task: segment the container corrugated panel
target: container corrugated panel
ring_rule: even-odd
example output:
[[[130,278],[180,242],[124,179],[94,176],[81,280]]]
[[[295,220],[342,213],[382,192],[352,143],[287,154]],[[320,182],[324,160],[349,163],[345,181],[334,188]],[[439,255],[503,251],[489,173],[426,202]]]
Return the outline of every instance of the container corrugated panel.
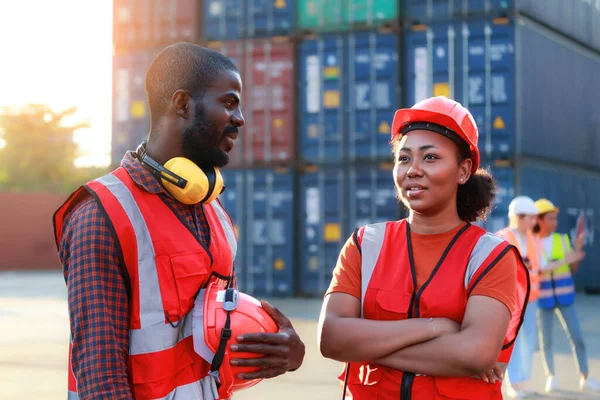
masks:
[[[240,7],[240,0],[204,0],[203,21],[204,40],[235,40],[244,37],[244,7]]]
[[[160,44],[165,45],[182,41],[197,41],[199,34],[198,26],[199,20],[198,0],[113,0],[113,42],[116,48],[136,48],[151,47]]]
[[[459,17],[468,18],[468,17],[498,15],[507,15],[512,9],[513,0],[405,0],[405,8],[404,13],[408,20],[423,22],[449,20]]]
[[[298,0],[298,14],[299,28],[303,30],[314,31],[341,31],[350,29],[356,27],[371,27],[383,25],[387,23],[393,23],[398,17],[398,0],[374,0],[370,1],[360,0]]]
[[[221,40],[237,40],[245,38],[252,38],[272,36],[290,36],[294,30],[296,5],[294,0],[204,0],[204,40],[212,41]]]
[[[520,18],[516,32],[520,57],[516,57],[518,75],[516,83],[517,97],[516,107],[519,113],[517,128],[519,148],[516,150],[521,154],[543,157],[600,169],[600,103],[597,98],[600,91],[600,55],[588,51],[524,18]]]
[[[486,221],[478,224],[491,232],[495,232],[507,226],[508,222],[507,216],[509,204],[516,195],[515,192],[515,171],[513,168],[505,167],[498,167],[491,165],[482,164],[481,168],[487,168],[494,178],[496,182],[496,195],[494,207],[488,216]]]
[[[248,292],[258,295],[281,296],[293,296],[295,269],[294,248],[292,244],[296,242],[295,217],[295,179],[294,174],[290,169],[251,169],[246,172],[246,185],[247,201],[245,209],[246,215],[245,244],[246,271],[244,286]]]
[[[600,173],[591,173],[555,163],[538,163],[522,161],[517,168],[508,167],[494,169],[494,175],[503,176],[497,180],[507,193],[514,191],[511,196],[503,201],[507,208],[508,204],[514,195],[526,195],[536,200],[543,197],[552,201],[560,210],[558,221],[558,232],[567,233],[573,238],[575,237],[577,219],[581,217],[584,221],[586,238],[584,250],[586,254],[585,259],[581,262],[579,270],[574,276],[578,289],[595,288],[600,288],[600,270],[596,267],[600,261],[600,247],[595,239],[600,229],[595,223],[595,219],[600,213],[600,204],[597,200],[600,196]],[[507,209],[502,211],[498,209],[485,226],[489,231],[495,231],[507,225]]]
[[[302,161],[309,163],[334,163],[364,160],[373,161],[390,158],[389,137],[391,120],[398,104],[398,67],[397,40],[396,35],[365,31],[345,34],[327,35],[300,43],[300,80],[299,95],[301,115],[299,123]]]
[[[286,164],[295,159],[295,130],[294,79],[294,45],[289,41],[277,41],[266,39],[248,39],[248,40],[212,43],[208,45],[233,60],[240,71],[243,84],[242,109],[246,122],[245,126],[241,129],[236,145],[230,156],[231,166]]]
[[[559,0],[514,0],[516,3],[516,7],[519,12],[540,22],[595,49],[600,50],[600,3],[596,0],[573,0],[569,1]]]
[[[406,81],[407,104],[411,105],[433,95],[442,95],[458,100],[471,111],[479,129],[479,146],[484,156],[491,158],[501,158],[512,155],[514,135],[514,50],[513,30],[511,25],[498,25],[488,21],[434,24],[418,30],[408,32],[406,36]]]
[[[345,117],[342,103],[344,80],[343,70],[345,53],[345,38],[341,35],[333,35],[301,42],[299,53],[300,75],[299,96],[301,115],[299,120],[301,153],[302,161],[316,162],[328,160],[339,161],[343,155],[343,133],[346,128],[344,123]]]
[[[152,61],[160,50],[156,49],[140,50],[115,54],[113,58],[113,88],[111,158],[113,165],[119,165],[122,158],[127,150],[134,150],[148,136],[150,124],[150,116],[145,88],[145,78],[146,72]]]
[[[226,188],[219,198],[233,221],[239,239],[236,261],[236,272],[240,289],[252,295],[289,296],[293,294],[295,270],[294,247],[296,233],[294,217],[295,197],[294,193],[295,175],[290,169],[250,169],[246,170],[223,168],[222,173]]]
[[[353,33],[348,35],[348,53],[347,58],[348,94],[346,98],[347,115],[350,119],[347,126],[348,138],[348,153],[349,161],[354,162],[367,160],[371,161],[388,158],[392,158],[389,142],[391,120],[398,107],[399,88],[398,59],[398,39],[395,35],[371,33]]]
[[[369,224],[396,220],[400,218],[400,206],[396,196],[395,187],[392,171],[393,165],[390,164],[386,165],[361,165],[348,167],[347,182],[346,186],[347,194],[345,198],[348,203],[348,226],[350,230]]]
[[[300,179],[300,254],[300,277],[299,292],[303,295],[320,296],[324,294],[330,283],[340,250],[351,232],[346,228],[345,189],[344,180],[347,173],[340,167],[329,167],[302,172]]]

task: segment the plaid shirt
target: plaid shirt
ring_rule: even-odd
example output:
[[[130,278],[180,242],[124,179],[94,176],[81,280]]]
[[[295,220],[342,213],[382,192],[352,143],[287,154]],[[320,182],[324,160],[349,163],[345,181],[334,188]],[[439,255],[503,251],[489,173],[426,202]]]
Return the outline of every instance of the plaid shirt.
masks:
[[[68,299],[72,345],[72,366],[80,399],[133,399],[127,374],[127,362],[129,343],[129,317],[128,288],[126,278],[119,264],[118,248],[108,227],[106,218],[93,197],[84,200],[67,216],[59,249],[59,256],[64,269],[64,277],[68,287]],[[172,208],[201,243],[208,247],[210,240],[210,231],[200,205],[184,205],[169,195],[154,176],[135,159],[131,153],[127,153],[121,163],[135,183],[147,191],[158,195]]]

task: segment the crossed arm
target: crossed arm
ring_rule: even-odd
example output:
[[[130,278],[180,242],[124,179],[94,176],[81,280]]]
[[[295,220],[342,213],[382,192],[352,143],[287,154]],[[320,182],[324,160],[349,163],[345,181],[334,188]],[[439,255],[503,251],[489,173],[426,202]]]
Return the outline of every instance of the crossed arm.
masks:
[[[360,318],[360,301],[353,296],[343,293],[332,293],[326,297],[319,322],[319,346],[323,356],[344,362],[369,362],[404,371],[435,376],[468,376],[477,375],[494,367],[502,346],[510,319],[510,313],[504,304],[497,300],[483,296],[472,296],[469,300],[462,325],[453,329],[448,326],[446,319],[435,319],[436,325],[443,327],[432,334],[431,322],[421,319],[413,319],[393,321],[374,321]]]

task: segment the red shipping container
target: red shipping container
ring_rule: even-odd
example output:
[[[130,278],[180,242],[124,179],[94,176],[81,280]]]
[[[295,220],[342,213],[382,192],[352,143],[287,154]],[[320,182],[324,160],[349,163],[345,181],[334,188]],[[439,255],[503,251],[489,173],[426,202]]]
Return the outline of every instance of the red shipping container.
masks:
[[[235,147],[230,156],[230,167],[270,165],[288,165],[296,158],[295,149],[296,132],[295,121],[294,86],[294,46],[288,39],[247,39],[245,40],[209,43],[208,46],[232,59],[240,71],[243,84],[242,109],[246,122],[244,127],[240,129],[240,134]]]
[[[176,42],[187,41],[193,42],[199,39],[199,0],[113,0],[113,43],[117,50],[132,48],[142,48],[158,46],[165,46]]]
[[[57,208],[66,200],[67,195],[51,193],[0,193],[0,219],[1,223],[0,236],[0,270],[44,270],[53,269],[57,270],[61,268],[54,237],[52,217]]]

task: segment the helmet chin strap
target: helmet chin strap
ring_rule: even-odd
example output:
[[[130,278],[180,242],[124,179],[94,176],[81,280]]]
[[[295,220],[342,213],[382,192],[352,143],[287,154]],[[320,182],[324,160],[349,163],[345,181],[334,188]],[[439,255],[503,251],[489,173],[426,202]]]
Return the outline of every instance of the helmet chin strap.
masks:
[[[220,382],[219,369],[221,366],[224,359],[227,343],[231,337],[231,321],[230,316],[231,312],[237,309],[239,300],[239,292],[233,288],[229,288],[225,290],[223,306],[223,309],[227,312],[226,321],[221,331],[220,340],[219,345],[213,359],[209,373],[215,377]]]

